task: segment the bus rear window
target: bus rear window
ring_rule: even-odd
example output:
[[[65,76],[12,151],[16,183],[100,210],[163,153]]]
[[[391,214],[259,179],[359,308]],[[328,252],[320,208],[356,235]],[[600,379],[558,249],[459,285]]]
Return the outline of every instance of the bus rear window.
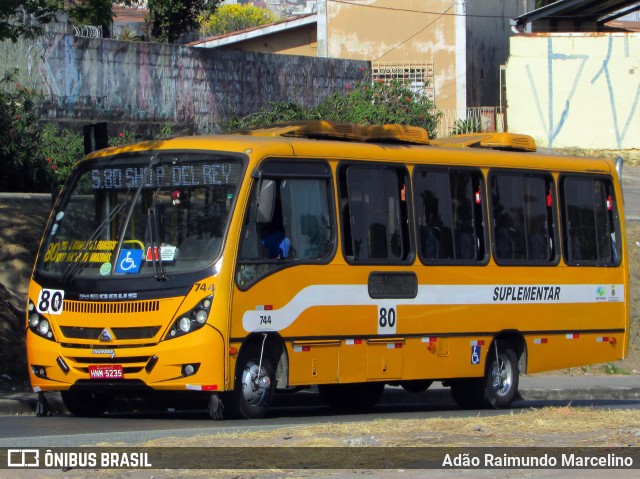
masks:
[[[621,254],[619,237],[619,233],[616,227],[616,205],[613,187],[610,179],[601,177],[567,176],[561,180],[562,194],[563,227],[565,232],[564,253],[567,264],[574,265],[617,265]]]

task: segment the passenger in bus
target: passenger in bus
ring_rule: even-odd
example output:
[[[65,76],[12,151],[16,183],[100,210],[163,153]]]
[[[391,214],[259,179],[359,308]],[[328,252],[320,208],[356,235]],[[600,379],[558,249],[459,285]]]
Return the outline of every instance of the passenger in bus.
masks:
[[[266,250],[267,254],[270,259],[277,259],[288,258],[290,251],[291,243],[290,239],[285,236],[281,209],[278,203],[274,213],[274,217],[271,222],[263,226],[260,236],[260,241]]]

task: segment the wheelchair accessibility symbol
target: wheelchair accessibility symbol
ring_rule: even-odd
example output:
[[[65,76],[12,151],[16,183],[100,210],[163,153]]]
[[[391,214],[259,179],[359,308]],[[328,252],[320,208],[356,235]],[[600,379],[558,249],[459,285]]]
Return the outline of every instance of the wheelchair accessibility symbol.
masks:
[[[474,345],[470,348],[472,348],[471,357],[471,364],[480,364],[481,348],[482,347],[478,345]]]
[[[116,273],[127,274],[138,273],[140,269],[142,263],[142,259],[143,251],[139,249],[123,249],[120,253],[117,263],[116,268]]]

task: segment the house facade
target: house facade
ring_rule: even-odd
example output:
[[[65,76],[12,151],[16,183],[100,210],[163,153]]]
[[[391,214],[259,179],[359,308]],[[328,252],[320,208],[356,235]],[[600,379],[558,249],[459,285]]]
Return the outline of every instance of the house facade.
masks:
[[[461,0],[457,1],[443,0],[419,1],[415,0],[317,0],[317,13],[286,20],[280,23],[202,40],[191,44],[195,47],[236,49],[335,58],[371,61],[371,73],[374,78],[405,78],[411,81],[413,87],[432,98],[439,109],[452,118],[463,118],[470,114],[470,108],[499,107],[501,94],[500,67],[507,59],[511,32],[510,19],[534,9],[534,0]]]
[[[589,0],[562,0],[513,20],[514,26],[521,33],[511,39],[510,54],[506,68],[508,130],[531,134],[539,146],[553,148],[572,148],[606,150],[636,150],[640,148],[640,34],[636,14],[640,9],[640,1],[611,0],[607,2],[597,2]]]

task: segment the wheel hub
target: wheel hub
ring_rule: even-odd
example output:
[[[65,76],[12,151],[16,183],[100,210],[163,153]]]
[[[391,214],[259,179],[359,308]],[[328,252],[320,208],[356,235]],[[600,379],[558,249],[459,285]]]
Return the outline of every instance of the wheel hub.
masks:
[[[492,375],[492,386],[495,392],[500,396],[505,396],[510,391],[512,384],[512,375],[510,363],[506,358],[500,355],[499,360],[497,360],[493,363],[491,377]]]
[[[248,404],[254,406],[259,406],[267,400],[271,386],[271,381],[264,368],[259,369],[259,366],[254,361],[250,361],[244,368],[242,376],[242,382],[243,396]]]

